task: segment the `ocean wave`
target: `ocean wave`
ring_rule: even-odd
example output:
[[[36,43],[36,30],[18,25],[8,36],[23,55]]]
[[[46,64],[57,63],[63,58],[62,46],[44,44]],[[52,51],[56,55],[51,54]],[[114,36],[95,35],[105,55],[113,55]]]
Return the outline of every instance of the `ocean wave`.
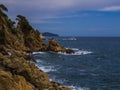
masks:
[[[74,51],[75,51],[75,53],[67,54],[69,53],[62,52],[58,52],[58,54],[67,55],[84,55],[93,53],[94,52],[83,50],[81,50],[77,48],[68,48],[71,49]],[[68,49],[67,47],[66,49]]]
[[[36,63],[43,63],[43,60],[39,59],[38,60],[37,58]]]
[[[69,48],[67,49],[72,49],[72,50],[76,51],[80,50],[77,48]]]
[[[34,55],[35,54],[45,54],[47,52],[33,52],[32,54]]]
[[[86,87],[82,87],[73,85],[69,86],[70,85],[64,85],[65,82],[68,82],[68,80],[64,79],[59,79],[55,76],[51,76],[53,77],[50,79],[50,81],[54,81],[59,83],[65,86],[65,87],[69,87],[73,90],[90,90],[90,89]]]
[[[69,87],[73,90],[91,90],[89,88],[85,87],[79,87],[75,86],[71,86]]]
[[[65,85],[63,84],[69,80],[63,79],[59,79],[55,76],[52,76],[52,79],[51,77],[50,81],[54,81],[64,85],[65,87],[69,87],[73,90],[90,90],[90,89],[86,87],[82,87],[71,85],[72,86]]]
[[[60,83],[61,84],[65,84],[63,83],[68,81],[65,79],[59,79],[54,75],[53,74],[50,80],[50,81],[54,81]]]
[[[55,71],[57,70],[53,67],[55,66],[43,66],[39,64],[36,64],[37,67],[41,70],[48,73],[49,72]]]

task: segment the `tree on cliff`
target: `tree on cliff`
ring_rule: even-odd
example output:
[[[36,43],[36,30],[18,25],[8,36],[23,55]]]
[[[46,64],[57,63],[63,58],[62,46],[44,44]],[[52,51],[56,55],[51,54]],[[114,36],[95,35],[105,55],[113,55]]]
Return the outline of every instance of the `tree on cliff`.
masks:
[[[8,16],[4,13],[4,11],[8,11],[8,9],[2,4],[0,4],[0,40],[1,44],[4,44],[5,40],[4,42],[4,37],[5,35],[3,30],[5,26],[6,25],[4,25],[6,21],[5,18],[6,17]]]
[[[0,17],[2,15],[6,16],[7,15],[2,12],[4,11],[8,11],[7,7],[6,7],[2,4],[0,4]]]
[[[26,33],[32,29],[33,29],[32,26],[31,26],[26,18],[27,17],[25,17],[21,15],[17,15],[16,21],[17,20],[18,20],[18,24],[17,28],[20,29],[21,29],[22,32]]]
[[[22,46],[19,42],[20,40],[17,36],[18,31],[17,30],[14,25],[16,23],[10,19],[5,13],[4,11],[8,11],[8,9],[2,4],[0,4],[0,45],[9,46],[19,47],[18,46],[18,45]]]
[[[2,4],[0,4],[0,25],[2,29],[2,23],[5,23],[5,17],[7,17],[7,16],[4,12],[4,11],[8,11],[8,9]]]
[[[1,4],[0,5],[0,10],[8,11],[7,7],[5,5]]]
[[[41,38],[41,33],[37,30],[34,29],[30,24],[26,18],[27,17],[25,17],[21,15],[17,15],[16,21],[17,19],[18,21],[17,28],[20,32],[21,30],[24,36],[24,42],[25,46],[29,48],[34,51],[35,49],[36,51],[41,49],[42,48],[43,38]]]
[[[16,23],[12,21],[11,19],[8,18],[8,16],[4,13],[5,10],[7,13],[8,10],[7,7],[4,5],[3,4],[0,4],[0,25],[1,25],[1,27],[3,27],[4,29],[5,25],[8,26],[9,29],[13,29],[13,26]],[[3,26],[4,26],[4,27]]]

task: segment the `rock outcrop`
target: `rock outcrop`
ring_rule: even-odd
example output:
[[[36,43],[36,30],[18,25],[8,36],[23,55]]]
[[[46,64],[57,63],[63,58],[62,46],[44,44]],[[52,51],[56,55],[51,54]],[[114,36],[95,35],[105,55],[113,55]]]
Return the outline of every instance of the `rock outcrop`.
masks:
[[[48,44],[47,49],[48,51],[59,52],[65,52],[70,54],[75,52],[74,51],[70,49],[67,49],[60,45],[59,44],[55,39],[51,39]]]
[[[59,45],[55,40],[51,40],[48,44],[43,43],[43,38],[41,38],[41,33],[36,30],[35,31],[24,16],[18,15],[17,17],[18,23],[16,28],[14,25],[15,22],[14,22],[3,12],[8,10],[7,9],[4,5],[1,4],[0,7],[0,90],[70,90],[70,88],[64,87],[63,88],[60,84],[50,81],[48,74],[43,72],[34,65],[34,63],[31,63],[31,56],[28,56],[27,53],[28,52],[45,50],[46,51],[52,51],[57,52],[59,51],[71,53],[73,51],[70,51]]]
[[[23,39],[24,42],[23,42],[26,47],[33,51],[40,51],[42,47],[43,42],[43,38],[42,37],[41,39],[42,35],[39,31],[33,29],[32,26],[31,26],[26,18],[26,17],[19,15],[17,17],[18,23],[17,28],[20,32],[21,30],[21,32],[23,36],[24,41]]]
[[[23,57],[9,56],[5,56],[1,54],[0,55],[0,73],[1,71],[0,76],[0,84],[1,88],[7,86],[6,88],[5,90],[10,90],[10,89],[6,89],[8,88],[12,88],[11,89],[12,90],[57,90],[55,89],[60,90],[71,90],[68,88],[62,87],[62,86],[56,83],[51,82],[49,78],[47,73],[45,73],[37,68],[36,66],[28,61],[26,61]],[[22,89],[17,89],[17,88],[21,88]],[[4,90],[4,89],[0,89],[0,90]]]
[[[26,81],[24,77],[19,75],[12,75],[10,72],[6,71],[0,69],[0,90],[34,90],[35,88],[33,85]]]

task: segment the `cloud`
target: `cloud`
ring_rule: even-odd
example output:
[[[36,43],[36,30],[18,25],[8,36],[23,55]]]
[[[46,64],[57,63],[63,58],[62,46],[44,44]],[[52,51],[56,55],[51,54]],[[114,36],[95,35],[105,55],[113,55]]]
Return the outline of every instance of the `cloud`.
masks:
[[[79,14],[74,14],[76,15],[59,15],[49,16],[45,16],[41,18],[44,19],[61,19],[68,18],[72,18],[79,17],[84,15],[84,16],[88,14],[83,15],[85,14],[77,15]]]
[[[0,0],[0,2],[4,4],[9,8],[9,13],[8,11],[9,17],[10,15],[13,19],[16,15],[21,14],[26,16],[30,19],[29,20],[37,19],[35,20],[39,19],[40,21],[40,19],[49,18],[67,18],[78,17],[81,15],[68,15],[66,16],[67,13],[81,11],[95,11],[104,10],[108,11],[112,10],[116,11],[114,10],[119,10],[120,8],[119,9],[120,4],[120,0]]]
[[[100,10],[103,11],[120,11],[120,6],[112,6],[110,7],[106,7]]]
[[[1,3],[4,3],[10,6],[11,5],[19,7],[26,7],[26,9],[37,9],[42,10],[42,9],[50,11],[61,10],[75,9],[84,10],[96,9],[106,7],[104,6],[117,5],[119,4],[120,6],[120,0],[63,0],[65,1],[59,0],[0,0]]]
[[[77,14],[63,15],[58,15],[48,16],[50,15],[46,16],[42,17],[43,18],[35,17],[29,18],[29,19],[31,23],[35,23],[48,24],[58,24],[65,23],[58,20],[62,19],[66,19],[77,18],[90,17],[92,16],[99,17],[103,15],[99,13],[79,13],[81,14]],[[57,20],[59,21],[56,21]]]
[[[58,19],[71,18],[77,18],[82,17],[95,16],[101,16],[101,14],[97,14],[87,13],[81,13],[79,14],[75,14],[67,15],[63,15],[51,16],[46,16],[41,18],[44,19]]]

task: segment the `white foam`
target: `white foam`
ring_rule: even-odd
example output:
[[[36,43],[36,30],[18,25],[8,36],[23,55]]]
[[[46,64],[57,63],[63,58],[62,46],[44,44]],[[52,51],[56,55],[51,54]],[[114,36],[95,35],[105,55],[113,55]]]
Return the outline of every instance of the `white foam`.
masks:
[[[31,54],[45,54],[45,52],[34,52]]]
[[[80,50],[76,51],[73,55],[82,55],[91,54],[93,52],[87,51]]]
[[[90,90],[90,89],[86,87],[82,87],[74,86],[75,85],[68,86],[64,85],[65,87],[69,87],[73,90]],[[55,79],[58,77],[54,76],[49,80],[51,81],[55,81],[61,84],[65,84],[63,83],[68,81],[64,79]]]
[[[71,49],[76,53],[73,53],[69,54],[65,52],[58,52],[58,54],[67,55],[82,55],[91,54],[93,52],[84,50],[80,50],[77,48],[69,48]],[[67,47],[66,49],[68,49]]]
[[[78,51],[80,49],[76,48],[69,48],[75,51]]]
[[[68,81],[65,79],[59,79],[55,76],[51,76],[53,77],[49,80],[57,82],[61,84],[65,84],[63,83]]]
[[[46,72],[56,71],[57,70],[53,67],[55,66],[45,66],[39,65],[37,64],[36,66],[43,71]]]
[[[37,59],[36,62],[39,63],[43,63],[43,60]]]
[[[86,87],[81,87],[71,86],[69,87],[73,90],[90,90],[90,89]]]
[[[80,87],[72,85],[70,86],[63,85],[66,87],[68,87],[72,89],[73,90],[90,90],[90,89],[86,87]],[[53,76],[55,77],[51,77],[53,78],[49,80],[51,81],[55,81],[61,84],[65,84],[63,83],[68,81],[64,79],[56,79],[56,76]]]

